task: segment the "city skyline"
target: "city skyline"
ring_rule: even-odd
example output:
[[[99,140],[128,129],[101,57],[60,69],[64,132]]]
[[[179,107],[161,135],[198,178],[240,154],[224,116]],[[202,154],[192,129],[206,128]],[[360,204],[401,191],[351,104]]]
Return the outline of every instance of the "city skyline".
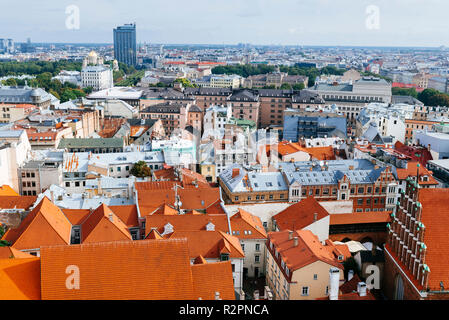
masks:
[[[225,45],[241,43],[249,43],[259,45],[348,46],[401,47],[430,47],[449,46],[449,40],[444,32],[445,22],[444,14],[449,8],[449,4],[439,0],[425,1],[421,0],[373,1],[360,1],[356,3],[346,0],[337,2],[328,1],[258,0],[250,2],[232,1],[221,3],[214,1],[196,1],[192,4],[174,0],[171,11],[159,3],[149,3],[145,1],[135,0],[132,7],[115,0],[104,0],[93,3],[83,0],[77,1],[61,1],[49,3],[36,3],[29,1],[10,4],[6,10],[4,18],[0,23],[1,38],[11,38],[18,42],[25,42],[29,36],[33,42],[56,43],[112,43],[113,35],[112,31],[115,26],[135,22],[137,26],[137,43],[145,42],[167,44],[210,44]],[[72,5],[79,9],[79,28],[69,29],[66,24],[71,14],[65,10]],[[23,7],[24,3],[32,14],[24,18]],[[19,19],[26,22],[19,25],[13,22]],[[220,18],[217,22],[217,14]]]

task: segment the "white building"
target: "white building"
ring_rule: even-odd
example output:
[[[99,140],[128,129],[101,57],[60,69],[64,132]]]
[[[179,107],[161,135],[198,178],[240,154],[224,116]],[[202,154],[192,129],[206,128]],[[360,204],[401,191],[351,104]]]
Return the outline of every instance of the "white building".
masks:
[[[64,153],[63,170],[63,186],[66,190],[68,194],[77,193],[83,193],[86,186],[86,182],[88,178],[97,178],[101,176],[115,178],[128,178],[132,175],[130,172],[136,162],[141,161],[145,161],[151,170],[157,170],[162,168],[164,164],[164,158],[162,152],[142,152],[134,151],[131,152],[94,154],[87,152]]]
[[[95,91],[111,88],[113,87],[113,75],[111,67],[104,66],[98,65],[100,66],[87,66],[81,70],[81,81],[82,87],[92,87]]]
[[[393,137],[393,145],[396,141],[405,142],[406,128],[407,128],[405,120],[413,118],[414,106],[406,104],[397,104],[389,106],[389,104],[371,103],[362,110],[357,118],[356,127],[356,132],[359,137],[363,136],[370,127],[376,127],[380,136],[383,137]]]
[[[18,169],[26,160],[27,154],[32,150],[25,130],[9,131],[11,130],[0,130],[0,185],[8,185],[18,193],[20,192],[18,174]]]

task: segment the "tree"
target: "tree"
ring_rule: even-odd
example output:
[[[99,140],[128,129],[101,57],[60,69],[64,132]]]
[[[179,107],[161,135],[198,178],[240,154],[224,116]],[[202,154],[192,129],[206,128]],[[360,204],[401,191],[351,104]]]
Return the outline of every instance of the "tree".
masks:
[[[151,176],[151,170],[148,166],[146,162],[142,161],[138,161],[138,162],[134,164],[133,168],[131,169],[130,173],[136,177],[146,177]]]
[[[288,83],[282,83],[280,87],[280,89],[287,90],[293,89],[292,88],[292,86]]]
[[[293,85],[292,88],[294,90],[301,90],[305,89],[305,87],[304,83],[297,83]]]
[[[89,86],[85,88],[83,88],[83,90],[85,94],[89,94],[93,92],[93,87]]]
[[[192,88],[197,86],[193,84],[187,79],[185,78],[179,78],[175,80],[174,83],[181,83],[184,88],[188,88],[186,87]]]
[[[70,89],[65,89],[60,96],[60,101],[61,103],[69,101],[69,100],[73,100],[77,99],[77,97],[75,93]]]
[[[394,95],[407,96],[411,96],[415,98],[418,98],[418,94],[415,88],[403,88],[393,87],[392,90],[392,94]]]
[[[10,78],[4,81],[5,86],[6,85],[9,86],[16,86],[18,85],[15,79],[14,78]]]
[[[0,240],[0,247],[3,247],[10,246],[10,243],[8,241],[4,240]]]

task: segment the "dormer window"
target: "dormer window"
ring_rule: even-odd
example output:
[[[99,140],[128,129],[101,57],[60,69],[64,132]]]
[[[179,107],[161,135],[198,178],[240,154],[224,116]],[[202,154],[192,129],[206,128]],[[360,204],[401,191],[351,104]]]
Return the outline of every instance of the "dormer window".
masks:
[[[229,259],[229,254],[227,253],[221,253],[220,256],[220,261],[228,261]]]
[[[343,255],[338,255],[338,261],[343,261],[344,257]]]
[[[209,231],[215,231],[215,225],[211,222],[209,222],[206,226],[206,230]]]

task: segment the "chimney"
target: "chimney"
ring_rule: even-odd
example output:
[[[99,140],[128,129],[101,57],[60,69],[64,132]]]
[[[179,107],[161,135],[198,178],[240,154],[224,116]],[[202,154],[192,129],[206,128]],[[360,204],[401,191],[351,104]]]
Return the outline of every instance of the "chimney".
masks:
[[[294,247],[297,247],[298,245],[298,237],[295,237],[293,238],[294,242]]]
[[[367,292],[366,284],[363,282],[359,282],[357,286],[357,293],[358,293],[360,297],[362,297],[366,296]]]
[[[339,290],[339,284],[340,272],[339,268],[331,267],[329,271],[330,276],[329,281],[329,300],[338,300]]]
[[[112,223],[113,221],[113,214],[111,213],[109,213],[109,219]]]
[[[52,191],[50,191],[51,197],[51,202],[54,203],[54,192]]]
[[[240,171],[239,168],[233,168],[232,171],[232,178],[234,178],[238,176]]]
[[[288,240],[292,240],[293,236],[293,231],[289,231],[289,233]]]
[[[318,213],[314,213],[314,221],[316,222],[317,221]]]
[[[215,300],[222,300],[220,297],[220,293],[219,292],[215,292]]]
[[[354,270],[349,270],[348,273],[347,281],[349,281],[353,278],[354,274]]]

